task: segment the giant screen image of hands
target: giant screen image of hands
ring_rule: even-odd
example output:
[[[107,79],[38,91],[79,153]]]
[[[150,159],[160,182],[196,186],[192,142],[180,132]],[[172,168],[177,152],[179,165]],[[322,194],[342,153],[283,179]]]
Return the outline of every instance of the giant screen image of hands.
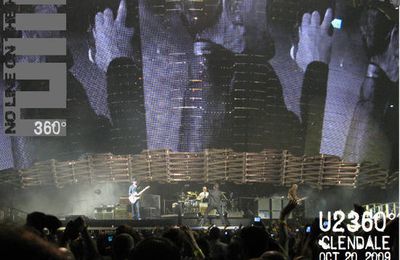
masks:
[[[239,10],[244,8],[243,6],[239,5],[235,7],[230,6],[233,4],[225,0],[220,3],[222,9],[219,15],[214,20],[214,24],[212,24],[196,34],[196,39],[207,39],[214,43],[222,46],[226,49],[234,53],[243,53],[246,47],[245,35],[246,33],[242,15],[241,15]]]
[[[301,24],[299,28],[299,42],[297,48],[293,46],[291,50],[291,56],[296,62],[299,67],[304,71],[311,62],[316,61],[322,62],[329,65],[332,45],[332,36],[328,34],[333,18],[333,12],[331,8],[327,8],[322,24],[320,15],[318,11],[314,11],[312,14],[306,13],[303,16]]]
[[[93,31],[93,35],[95,40],[95,58],[93,59],[93,53],[91,51],[91,57],[95,62],[102,71],[106,72],[111,61],[117,58],[128,57],[128,58],[133,56],[133,48],[131,42],[131,40],[134,34],[134,29],[130,28],[125,25],[127,14],[126,0],[121,0],[116,17],[114,21],[112,10],[108,8],[101,12],[97,13],[95,19],[95,27]]]
[[[319,154],[321,145],[324,116],[327,94],[328,72],[328,66],[330,61],[332,45],[332,36],[329,32],[333,16],[332,8],[328,8],[325,13],[322,23],[319,12],[315,11],[311,14],[305,13],[302,18],[301,25],[299,28],[299,42],[297,46],[293,46],[291,50],[291,56],[296,62],[298,66],[304,73],[303,85],[300,103],[301,107],[301,116],[304,133],[304,154]]]
[[[347,137],[346,144],[343,156],[347,161],[377,163],[383,168],[389,169],[392,174],[398,171],[398,120],[399,116],[398,107],[398,81],[399,75],[398,70],[399,66],[398,59],[398,12],[392,4],[383,2],[378,2],[370,5],[362,12],[359,23],[360,24],[361,34],[369,63],[363,82],[361,86],[357,104],[352,115],[352,120]]]
[[[377,65],[383,72],[387,76],[390,81],[395,82],[399,80],[399,37],[398,24],[390,31],[390,35],[386,36],[389,38],[389,43],[387,49],[381,54],[375,55],[370,58],[370,62]]]
[[[132,154],[140,152],[147,147],[146,129],[146,125],[144,104],[143,79],[141,61],[141,47],[138,39],[140,34],[139,23],[136,14],[138,8],[137,3],[133,2],[127,3],[133,8],[128,12],[127,4],[126,0],[121,0],[114,19],[112,8],[107,8],[102,12],[98,12],[95,17],[95,22],[93,31],[93,35],[95,43],[95,54],[89,53],[97,66],[106,74],[107,82],[107,101],[111,116],[112,126],[110,130],[111,150],[114,154]],[[125,25],[129,17],[132,21],[132,28]]]

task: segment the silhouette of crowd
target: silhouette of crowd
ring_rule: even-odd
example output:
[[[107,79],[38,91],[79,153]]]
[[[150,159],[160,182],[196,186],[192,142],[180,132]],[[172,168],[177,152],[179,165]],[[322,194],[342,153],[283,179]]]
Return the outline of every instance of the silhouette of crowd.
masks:
[[[342,234],[329,232],[325,233],[319,229],[319,222],[317,218],[305,228],[305,226],[288,224],[288,217],[298,204],[295,200],[291,200],[281,212],[279,220],[274,222],[269,221],[255,222],[247,227],[240,226],[234,229],[225,228],[222,230],[216,226],[211,226],[206,229],[192,229],[186,226],[160,227],[137,230],[133,227],[128,225],[121,225],[111,232],[104,230],[89,228],[83,216],[69,222],[63,227],[62,223],[57,217],[38,212],[33,212],[27,216],[26,222],[23,226],[7,223],[0,224],[0,251],[1,259],[82,259],[143,260],[152,259],[175,260],[186,259],[233,260],[266,259],[271,260],[316,259],[323,250],[318,242],[323,235],[336,236],[342,235],[349,236],[390,236],[389,248],[392,259],[398,259],[399,231],[398,218],[387,222],[384,232],[373,230],[369,232],[346,233]],[[361,250],[356,252],[361,260],[365,253]],[[345,251],[340,251],[339,259],[345,259]],[[363,208],[355,207],[355,212],[362,213]]]

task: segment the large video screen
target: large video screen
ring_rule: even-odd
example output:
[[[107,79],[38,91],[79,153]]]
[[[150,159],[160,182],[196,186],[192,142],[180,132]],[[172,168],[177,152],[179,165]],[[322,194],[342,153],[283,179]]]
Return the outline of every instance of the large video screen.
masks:
[[[87,1],[69,0],[64,5],[21,5],[16,8],[19,13],[66,14],[66,30],[17,30],[15,38],[66,38],[66,55],[18,55],[16,63],[67,63],[67,108],[22,108],[20,116],[25,119],[66,119],[67,136],[11,136],[0,130],[0,169],[29,167],[35,162],[49,160],[76,160],[88,154],[102,153],[125,154],[137,154],[144,150],[168,149],[177,152],[200,152],[206,149],[231,149],[238,152],[257,152],[267,149],[286,150],[295,155],[336,155],[348,162],[372,161],[387,169],[398,169],[398,52],[398,4],[384,1],[316,0],[225,0],[183,1],[161,0],[92,0]],[[16,80],[15,91],[48,91],[49,80]],[[0,98],[1,125],[6,128],[4,99]],[[1,81],[2,94],[8,87],[5,81]]]

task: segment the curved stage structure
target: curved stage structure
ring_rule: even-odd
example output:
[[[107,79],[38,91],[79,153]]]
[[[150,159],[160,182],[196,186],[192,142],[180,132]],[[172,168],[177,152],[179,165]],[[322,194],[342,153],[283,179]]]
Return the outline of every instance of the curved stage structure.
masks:
[[[61,162],[54,160],[36,163],[33,167],[16,171],[3,172],[0,176],[0,183],[8,183],[18,187],[25,188],[33,186],[52,185],[61,188],[69,184],[80,183],[129,182],[133,176],[142,182],[176,183],[181,182],[200,182],[204,183],[217,182],[250,183],[265,183],[277,186],[289,186],[295,183],[302,183],[320,189],[325,187],[340,186],[351,187],[376,186],[384,188],[398,179],[398,174],[390,174],[387,170],[381,169],[377,164],[367,163],[360,164],[346,162],[335,156],[324,155],[296,157],[287,151],[267,150],[257,153],[241,153],[225,149],[212,149],[200,153],[180,152],[173,152],[169,150],[147,150],[135,155],[91,154],[78,160]]]

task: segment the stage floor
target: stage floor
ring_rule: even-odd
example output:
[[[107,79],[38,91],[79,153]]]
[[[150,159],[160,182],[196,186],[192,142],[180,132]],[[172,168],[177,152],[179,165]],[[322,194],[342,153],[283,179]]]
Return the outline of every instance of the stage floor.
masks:
[[[138,220],[126,219],[86,219],[88,226],[93,229],[100,228],[115,228],[121,225],[128,225],[139,229],[143,229],[159,227],[165,227],[179,225],[183,225],[188,226],[192,228],[207,228],[212,225],[220,226],[223,227],[221,220],[217,217],[210,217],[211,222],[210,224],[208,220],[202,227],[199,218],[189,217],[181,217],[170,215],[166,215],[159,218],[145,219]],[[246,226],[252,223],[252,219],[239,217],[230,217],[228,219],[230,223],[230,228],[236,228],[240,226]],[[70,216],[65,218],[65,224],[70,220],[74,219],[79,216]]]

